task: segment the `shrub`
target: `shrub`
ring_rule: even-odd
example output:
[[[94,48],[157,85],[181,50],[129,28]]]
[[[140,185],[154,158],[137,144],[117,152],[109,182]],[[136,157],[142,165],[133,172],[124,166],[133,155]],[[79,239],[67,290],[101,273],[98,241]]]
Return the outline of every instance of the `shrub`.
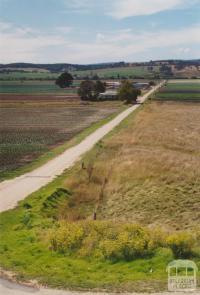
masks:
[[[181,232],[182,233],[177,233],[170,235],[167,239],[167,243],[168,245],[172,250],[175,257],[176,258],[190,258],[188,257],[192,256],[192,247],[194,243],[194,239],[193,236],[187,233]]]
[[[82,241],[84,232],[82,227],[78,224],[72,223],[61,223],[59,227],[56,231],[51,234],[51,241],[52,249],[61,253],[66,253],[76,249],[79,248]]]
[[[64,253],[76,252],[79,256],[84,257],[96,256],[113,261],[124,260],[129,261],[140,257],[144,257],[152,254],[156,247],[155,248],[156,243],[152,241],[150,233],[148,229],[138,226],[139,225],[114,224],[110,222],[92,221],[84,221],[86,222],[68,223],[61,223],[58,229],[51,234],[51,249]]]
[[[21,222],[23,226],[25,226],[30,229],[32,226],[32,218],[33,216],[31,212],[25,212],[21,218]]]
[[[171,234],[168,237],[167,234],[159,229],[151,229],[151,230],[141,226],[132,224],[119,224],[111,222],[101,221],[80,221],[78,222],[62,222],[58,224],[58,228],[54,229],[51,234],[51,245],[50,249],[63,253],[71,254],[73,253],[80,257],[93,257],[116,262],[121,260],[130,261],[140,258],[144,258],[155,254],[164,249],[168,257],[171,252],[177,258],[186,258],[192,255],[192,248],[194,244],[194,240],[193,236],[183,232]]]

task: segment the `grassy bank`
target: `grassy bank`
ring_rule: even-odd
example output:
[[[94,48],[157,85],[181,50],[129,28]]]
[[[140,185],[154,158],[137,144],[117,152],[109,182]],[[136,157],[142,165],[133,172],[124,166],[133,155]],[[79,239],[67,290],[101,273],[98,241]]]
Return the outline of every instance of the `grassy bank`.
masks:
[[[2,237],[0,247],[1,266],[5,269],[12,270],[17,273],[17,279],[20,280],[36,279],[42,284],[57,288],[61,288],[83,290],[91,290],[124,291],[157,291],[166,290],[167,286],[167,281],[166,266],[174,257],[172,251],[167,248],[159,248],[155,250],[153,254],[142,258],[133,259],[129,261],[114,261],[91,257],[89,258],[81,257],[76,254],[70,253],[55,252],[50,248],[49,235],[50,229],[56,225],[51,220],[43,217],[34,216],[30,217],[28,222],[27,211],[22,208],[1,215],[1,231]],[[199,265],[198,258],[193,258]]]

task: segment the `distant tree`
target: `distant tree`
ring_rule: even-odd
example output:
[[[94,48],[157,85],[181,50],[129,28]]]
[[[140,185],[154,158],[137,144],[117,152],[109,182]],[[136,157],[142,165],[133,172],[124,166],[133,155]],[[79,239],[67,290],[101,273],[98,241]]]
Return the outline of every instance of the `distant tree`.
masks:
[[[92,100],[93,98],[94,88],[94,84],[93,82],[89,80],[84,80],[86,81],[82,81],[78,90],[78,93],[82,100]]]
[[[61,88],[69,87],[71,86],[73,82],[73,78],[71,74],[67,72],[65,72],[61,74],[56,80],[55,84],[59,86]]]
[[[138,95],[142,94],[141,93],[141,90],[134,88],[131,82],[127,80],[125,81],[123,81],[121,87],[119,88],[118,95],[119,99],[123,101],[126,101],[126,103],[131,103],[136,102]]]
[[[99,94],[105,92],[106,88],[105,83],[101,82],[103,81],[97,80],[95,84],[94,85],[94,94],[95,98],[98,98]]]
[[[160,72],[164,74],[166,76],[173,76],[172,67],[164,64],[160,67]]]
[[[99,80],[99,76],[96,74],[92,76],[92,80]]]
[[[82,100],[97,100],[100,93],[105,92],[106,88],[104,83],[102,81],[98,80],[95,82],[94,82],[90,80],[84,80],[86,81],[82,81],[79,88],[78,93]]]
[[[149,84],[151,86],[155,86],[156,85],[154,81],[150,81]]]

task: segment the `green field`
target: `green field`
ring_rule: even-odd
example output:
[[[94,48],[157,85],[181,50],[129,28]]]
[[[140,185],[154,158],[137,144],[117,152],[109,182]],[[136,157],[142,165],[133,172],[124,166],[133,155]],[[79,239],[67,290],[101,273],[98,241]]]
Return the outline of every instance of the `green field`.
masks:
[[[199,90],[200,92],[200,80],[199,82],[195,82],[179,83],[178,81],[175,83],[169,83],[171,82],[167,83],[167,84],[165,89],[168,90]]]
[[[200,100],[200,84],[199,80],[192,80],[194,81],[188,80],[190,81],[185,80],[185,81],[178,82],[180,81],[173,82],[175,81],[171,82],[170,81],[162,88],[161,88],[159,92],[157,92],[154,98],[159,100],[188,101],[194,101],[199,102]]]
[[[18,72],[12,71],[14,72],[2,73],[0,71],[0,80],[36,80],[41,80],[39,79],[46,80],[55,80],[59,75],[59,73],[55,73],[41,72]]]
[[[154,78],[155,75],[159,74],[159,67],[154,65],[153,70],[148,70],[150,69],[146,66],[136,66],[134,67],[127,67],[111,68],[92,70],[75,71],[71,71],[71,74],[76,78],[92,77],[97,74],[100,78],[132,78],[136,77],[149,78]],[[37,72],[10,72],[8,73],[0,73],[0,81],[5,81],[9,80],[13,81],[18,80],[54,80],[61,74],[59,73]]]
[[[122,77],[130,78],[134,78],[135,76],[140,77],[149,78],[153,78],[155,74],[159,74],[159,67],[154,67],[153,71],[152,72],[150,71],[149,70],[147,66],[141,66],[139,67],[127,67],[111,68],[95,70],[89,71],[91,70],[80,71],[76,71],[72,72],[72,74],[82,77],[86,76],[91,77],[97,74],[100,78],[111,78],[109,77],[118,78],[124,78]]]
[[[14,81],[0,81],[0,93],[17,94],[52,94],[74,94],[78,93],[76,88],[72,88],[66,89],[68,88],[63,89],[54,84],[56,83],[55,82],[45,81],[47,82],[26,81],[22,82]]]
[[[200,99],[200,93],[176,93],[170,92],[172,93],[159,93],[158,92],[157,97],[164,100],[181,100],[179,101],[184,100],[182,101],[186,100],[191,101],[189,100],[199,101]]]

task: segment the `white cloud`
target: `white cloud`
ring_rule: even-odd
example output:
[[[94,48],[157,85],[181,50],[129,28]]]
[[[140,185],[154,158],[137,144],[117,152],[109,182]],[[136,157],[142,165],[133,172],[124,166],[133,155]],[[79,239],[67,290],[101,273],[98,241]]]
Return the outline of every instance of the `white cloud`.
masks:
[[[71,0],[70,2],[70,4],[68,0],[65,2],[68,3],[69,3],[69,5],[74,8],[80,9],[81,8],[87,8],[91,6],[91,1],[89,0]]]
[[[61,51],[62,60],[73,63],[90,63],[108,61],[116,61],[123,60],[134,61],[135,55],[148,55],[151,60],[151,53],[164,48],[169,50],[169,54],[168,58],[173,58],[171,50],[173,48],[188,48],[189,44],[196,45],[200,45],[200,25],[185,29],[173,31],[162,31],[155,33],[149,33],[145,32],[136,34],[130,30],[122,30],[106,33],[98,33],[95,40],[92,42],[70,42],[65,44]],[[186,52],[180,52],[178,58],[185,57],[187,58]],[[188,53],[192,54],[192,50]]]
[[[19,61],[36,61],[40,54],[40,50],[44,48],[48,49],[49,46],[62,46],[65,41],[62,36],[41,34],[37,31],[30,28],[21,28],[13,26],[9,23],[9,24],[5,23],[1,23],[0,30],[0,37],[1,41],[0,46],[0,55],[1,59],[0,62],[3,63]]]
[[[187,47],[186,48],[182,47],[184,48],[178,48],[178,53],[182,53],[186,54],[191,51],[191,49]]]
[[[60,27],[56,27],[57,32],[64,34],[67,34],[71,32],[72,30],[72,28],[67,26],[58,26]]]
[[[0,22],[0,29],[1,31],[5,31],[11,29],[12,28],[12,24],[10,23]]]
[[[134,61],[136,56],[146,56],[146,60],[151,59],[152,55],[156,57],[156,52],[164,50],[169,52],[168,58],[174,58],[170,55],[176,54],[177,58],[192,56],[193,52],[198,53],[191,48],[200,46],[200,24],[192,27],[176,30],[164,30],[153,32],[135,32],[130,29],[121,30],[106,32],[98,32],[92,41],[75,41],[75,35],[65,34],[69,31],[69,27],[59,27],[52,30],[51,34],[47,32],[38,32],[31,28],[17,28],[13,25],[4,23],[0,28],[0,39],[1,37],[0,49],[1,63],[6,63],[19,61],[30,62],[41,62],[39,63],[54,62],[88,63],[125,60],[128,61]],[[155,58],[162,58],[161,55]],[[194,58],[199,57],[194,55]]]
[[[69,0],[64,0],[64,5],[65,3],[66,10],[62,12],[71,12],[82,13],[86,13],[90,12],[91,8],[93,7],[94,1],[88,0],[75,0],[67,1]]]
[[[108,14],[115,18],[120,19],[126,18],[127,17],[143,15],[149,15],[160,12],[166,10],[173,9],[178,7],[179,8],[189,4],[191,4],[195,1],[191,0],[115,0],[113,3],[111,11]]]

